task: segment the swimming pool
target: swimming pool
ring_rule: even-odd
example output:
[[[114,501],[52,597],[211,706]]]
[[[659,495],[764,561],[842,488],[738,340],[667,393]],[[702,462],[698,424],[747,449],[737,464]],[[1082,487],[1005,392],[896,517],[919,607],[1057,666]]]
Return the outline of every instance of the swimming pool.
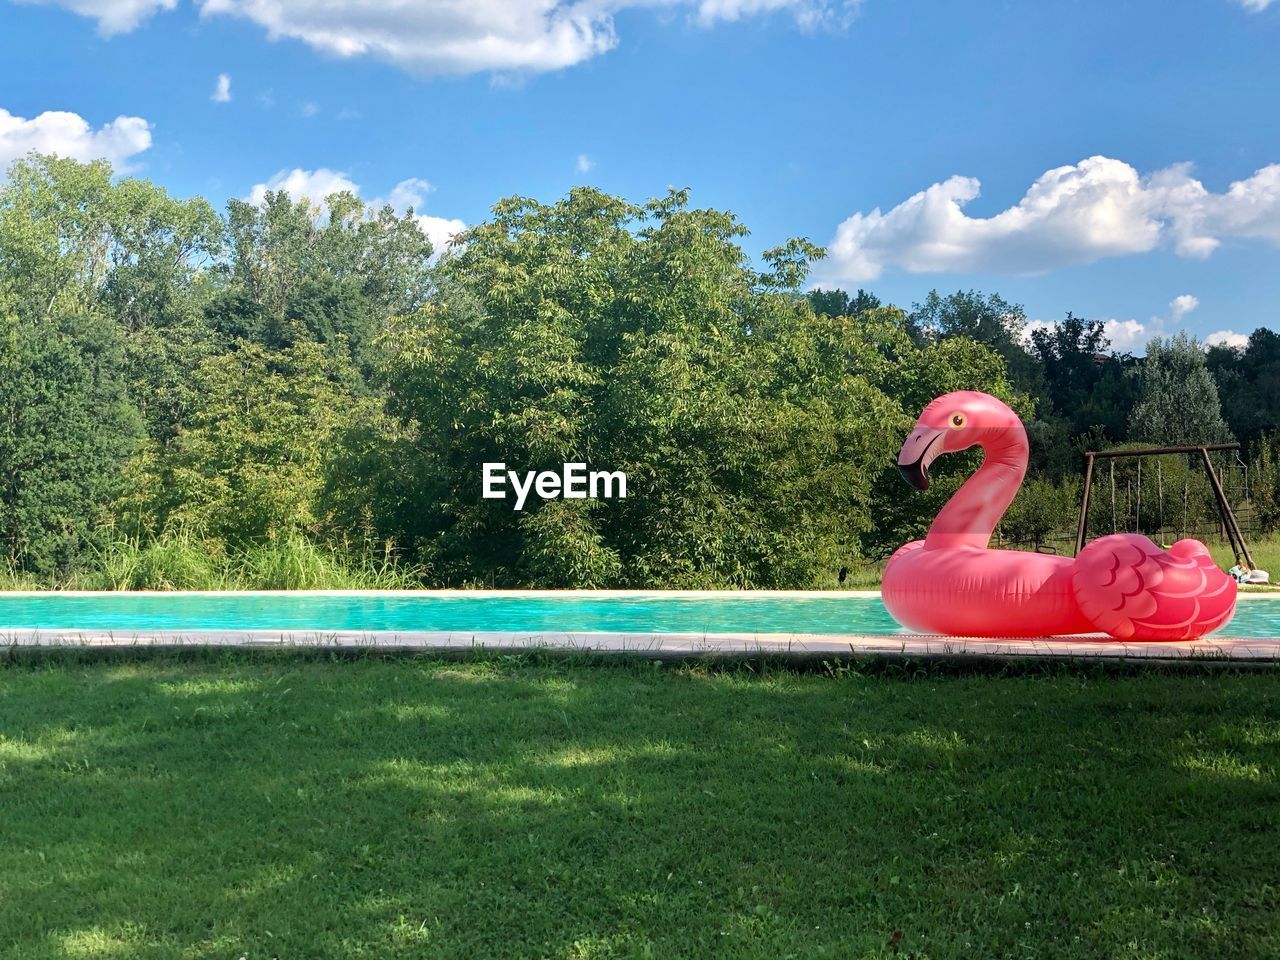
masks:
[[[222,593],[0,594],[0,634],[7,630],[124,631],[303,631],[476,632],[487,631],[580,633],[685,634],[911,634],[889,616],[878,596],[863,593],[791,594],[741,593],[707,594],[638,593],[494,594],[458,592],[360,593],[267,592],[263,593]],[[1248,597],[1239,602],[1235,618],[1219,635],[1246,638],[1280,638],[1280,599]]]

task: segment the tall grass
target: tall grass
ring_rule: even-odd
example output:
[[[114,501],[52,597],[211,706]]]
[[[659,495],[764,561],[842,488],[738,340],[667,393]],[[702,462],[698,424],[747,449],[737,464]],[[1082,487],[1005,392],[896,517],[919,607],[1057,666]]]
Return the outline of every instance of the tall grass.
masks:
[[[26,591],[43,589],[50,586],[35,575],[17,569],[11,562],[5,566],[0,568],[0,591]]]
[[[185,531],[178,531],[145,543],[132,540],[115,541],[99,552],[97,568],[76,577],[76,587],[83,589],[112,590],[206,590],[227,589],[222,563],[214,545]]]
[[[344,551],[295,535],[234,550],[185,530],[177,530],[148,541],[125,539],[113,541],[94,553],[92,565],[56,583],[12,568],[0,571],[0,590],[66,589],[71,590],[278,590],[412,589],[424,586],[419,570],[398,563],[389,544],[380,556]]]
[[[398,566],[388,549],[379,561],[363,554],[354,560],[299,536],[293,536],[253,547],[232,559],[228,572],[237,589],[257,590],[274,589],[409,589],[423,585],[413,572]]]
[[[0,591],[55,589],[78,590],[281,590],[418,589],[428,584],[423,570],[400,563],[389,544],[377,555],[366,551],[342,549],[315,542],[299,534],[231,551],[217,540],[207,540],[192,532],[178,530],[149,541],[115,540],[96,553],[92,565],[63,580],[53,581],[20,570],[11,565],[0,567]],[[850,562],[843,583],[834,574],[810,587],[821,589],[878,589],[884,562]],[[1280,539],[1273,536],[1248,541],[1255,563],[1280,580]],[[1210,538],[1208,544],[1218,564],[1225,570],[1235,562],[1228,545]]]
[[[1246,536],[1246,544],[1256,567],[1267,571],[1270,575],[1273,585],[1280,580],[1280,538],[1274,537],[1259,539],[1253,539]],[[1225,570],[1237,562],[1229,545],[1221,541],[1209,541],[1208,546],[1217,564]]]

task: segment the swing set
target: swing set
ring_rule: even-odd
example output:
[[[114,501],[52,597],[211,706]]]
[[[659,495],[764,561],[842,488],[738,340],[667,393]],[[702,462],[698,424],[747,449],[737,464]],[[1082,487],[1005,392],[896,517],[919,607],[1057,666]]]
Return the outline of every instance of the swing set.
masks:
[[[1129,505],[1133,507],[1133,515],[1140,524],[1142,512],[1142,458],[1172,455],[1186,455],[1189,463],[1198,460],[1203,467],[1217,510],[1221,528],[1231,546],[1238,568],[1254,583],[1251,573],[1265,574],[1256,570],[1238,520],[1223,489],[1222,481],[1211,460],[1211,452],[1234,451],[1239,461],[1239,443],[1212,444],[1092,451],[1085,452],[1085,477],[1074,553],[1078,555],[1085,545],[1089,507],[1098,461],[1107,461],[1110,468],[1111,508],[1113,533],[1118,525],[1115,464],[1118,459],[1137,458],[1136,500],[1132,481],[1126,481],[1126,517]],[[1156,459],[1157,505],[1160,531],[1165,529],[1164,502],[1164,479],[1161,461]],[[1181,526],[1184,534],[1188,526],[1189,489],[1184,475],[1182,495],[1183,514]],[[1245,496],[1248,492],[1247,467],[1240,463],[1245,471]]]

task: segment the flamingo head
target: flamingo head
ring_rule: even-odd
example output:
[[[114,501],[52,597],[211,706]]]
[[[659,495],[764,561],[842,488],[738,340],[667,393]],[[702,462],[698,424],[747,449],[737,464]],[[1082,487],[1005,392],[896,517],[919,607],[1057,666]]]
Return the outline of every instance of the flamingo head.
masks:
[[[986,448],[999,439],[1019,434],[1025,447],[1025,432],[1016,413],[996,397],[976,391],[956,391],[936,398],[925,408],[899,453],[897,463],[900,473],[911,486],[920,491],[927,490],[929,485],[928,468],[939,455],[961,451],[978,444]]]

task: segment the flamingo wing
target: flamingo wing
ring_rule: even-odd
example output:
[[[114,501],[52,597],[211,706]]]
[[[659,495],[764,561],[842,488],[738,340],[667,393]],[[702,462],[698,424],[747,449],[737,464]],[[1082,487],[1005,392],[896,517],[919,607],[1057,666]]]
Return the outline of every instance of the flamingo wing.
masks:
[[[1206,547],[1196,540],[1180,540],[1166,552],[1147,538],[1133,534],[1120,534],[1099,538],[1084,548],[1076,559],[1072,572],[1073,589],[1082,612],[1095,626],[1120,640],[1182,640],[1198,638],[1224,625],[1233,615],[1237,597],[1236,582],[1216,567]]]

